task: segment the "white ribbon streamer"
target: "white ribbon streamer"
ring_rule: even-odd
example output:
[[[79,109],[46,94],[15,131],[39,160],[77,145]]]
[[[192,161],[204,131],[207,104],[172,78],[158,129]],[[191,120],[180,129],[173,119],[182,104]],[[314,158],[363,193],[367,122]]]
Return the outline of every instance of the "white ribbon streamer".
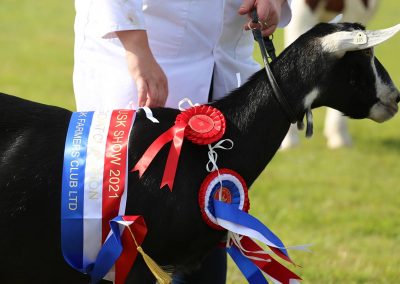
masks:
[[[252,255],[248,255],[246,254],[250,252],[254,254],[255,253],[261,255],[270,255],[275,253],[272,251],[251,251],[244,249],[244,248],[241,244],[241,240],[244,236],[229,231],[227,237],[227,247],[231,247],[230,246],[231,241],[236,246],[238,247],[241,254],[247,258],[253,260],[258,261],[271,262],[271,260],[269,259],[260,258]],[[274,284],[281,284],[283,283],[279,281],[268,274],[266,274],[269,278]],[[300,284],[300,282],[296,279],[290,279],[288,284]],[[296,247],[290,247],[287,249],[291,248],[292,249]]]
[[[191,100],[187,98],[185,98],[180,101],[179,100],[178,107],[180,111],[183,111],[187,109],[182,106],[185,104],[185,103],[189,105],[190,107],[198,106],[201,104],[195,103],[197,104],[193,104]]]
[[[147,119],[148,119],[154,123],[159,123],[159,121],[154,117],[152,112],[150,108],[145,106],[146,107],[141,107],[145,112]]]
[[[137,108],[139,109],[143,109],[145,112],[147,119],[148,119],[154,123],[159,123],[159,121],[154,117],[152,112],[150,108],[146,106],[142,107]],[[133,110],[135,110],[134,104],[133,101],[130,101],[128,104],[129,108]]]
[[[270,255],[275,253],[272,251],[251,251],[247,250],[242,246],[241,241],[243,237],[244,236],[229,231],[228,234],[228,238],[226,244],[227,248],[228,247],[232,246],[230,245],[231,241],[235,246],[239,248],[240,253],[247,258],[253,260],[258,261],[271,262],[271,259],[267,259],[261,258],[251,255],[246,254],[250,252],[254,254],[255,253],[261,255]],[[274,278],[270,275],[266,273],[266,274],[271,281],[275,284],[281,284],[283,283]],[[300,282],[296,279],[289,279],[289,284],[300,284]]]
[[[223,139],[225,140],[221,140],[213,146],[210,144],[208,144],[209,151],[208,154],[209,160],[206,166],[206,170],[209,172],[214,172],[212,171],[218,170],[217,162],[218,156],[217,152],[214,150],[219,149],[226,150],[230,150],[233,148],[234,144],[234,142],[230,139]],[[221,145],[226,142],[230,143],[230,146],[225,147],[225,146]]]
[[[153,115],[153,113],[149,107],[143,106],[145,107],[141,107],[138,109],[143,109],[146,115],[147,119],[154,123],[160,123],[157,118],[156,119]],[[129,108],[135,110],[135,108],[132,100],[128,104]]]
[[[241,85],[241,75],[238,71],[238,73],[236,73],[237,85],[238,89]]]
[[[97,255],[101,248],[102,244],[102,201],[104,164],[104,160],[106,149],[107,136],[111,117],[111,111],[98,111],[94,113],[88,139],[85,172],[84,193],[83,232],[84,240],[83,245],[84,267],[95,262]]]
[[[209,151],[208,154],[209,160],[206,165],[206,169],[208,172],[212,172],[216,170],[218,173],[218,179],[220,186],[221,189],[222,187],[222,182],[221,177],[218,166],[217,165],[218,153],[214,150],[219,149],[226,150],[230,150],[233,148],[234,144],[232,140],[228,139],[223,139],[225,140],[221,140],[213,146],[210,145],[212,144],[208,144]],[[232,146],[225,147],[221,145],[225,142],[229,142]],[[219,191],[219,195],[218,197],[221,202],[222,199],[222,191]],[[210,169],[211,165],[213,167]]]
[[[229,231],[228,233],[227,246],[228,247],[230,247],[230,242],[234,243],[239,249],[239,250],[245,257],[253,260],[262,261],[271,262],[271,260],[267,260],[263,258],[256,257],[251,255],[247,255],[247,253],[255,253],[261,255],[269,255],[274,252],[271,251],[271,253],[268,252],[263,250],[257,251],[251,251],[247,250],[243,247],[241,243],[241,238],[242,240],[243,236]]]
[[[250,237],[251,239],[255,239],[269,246],[278,248],[282,249],[293,250],[310,251],[308,247],[310,246],[309,244],[305,245],[286,247],[279,247],[274,244],[264,237],[261,233],[254,230],[250,228],[237,224],[218,218],[216,218],[218,225],[219,225],[224,228],[231,232],[242,235]],[[266,253],[271,254],[276,254],[272,251],[265,251]]]

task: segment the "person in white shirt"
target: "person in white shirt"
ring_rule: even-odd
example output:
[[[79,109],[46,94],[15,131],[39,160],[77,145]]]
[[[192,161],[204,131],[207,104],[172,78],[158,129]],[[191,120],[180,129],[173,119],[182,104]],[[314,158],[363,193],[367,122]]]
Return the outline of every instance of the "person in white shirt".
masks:
[[[178,108],[179,101],[187,97],[194,103],[205,103],[222,98],[238,86],[238,74],[242,83],[250,76],[261,68],[253,59],[254,40],[248,26],[251,10],[256,9],[260,22],[258,26],[265,36],[272,34],[276,28],[286,26],[291,19],[290,0],[146,0],[76,0],[75,37],[75,58],[73,80],[77,111],[86,111],[128,108],[137,108],[142,106]],[[188,275],[174,275],[174,283],[197,283],[218,284],[226,282],[226,252],[218,247],[204,262],[199,271]]]
[[[259,65],[253,59],[253,35],[244,29],[249,21],[248,13],[255,7],[261,22],[264,35],[270,35],[278,26],[284,26],[289,22],[291,15],[289,5],[291,1],[281,0],[201,0],[197,1],[181,0],[168,1],[154,0],[76,0],[75,39],[75,60],[73,78],[77,111],[103,109],[131,108],[130,103],[136,108],[145,105],[150,107],[165,106],[176,108],[181,98],[190,98],[193,103],[204,103],[208,102],[211,83],[213,81],[213,100],[223,97],[238,85],[236,73],[240,73],[242,82],[259,69]]]

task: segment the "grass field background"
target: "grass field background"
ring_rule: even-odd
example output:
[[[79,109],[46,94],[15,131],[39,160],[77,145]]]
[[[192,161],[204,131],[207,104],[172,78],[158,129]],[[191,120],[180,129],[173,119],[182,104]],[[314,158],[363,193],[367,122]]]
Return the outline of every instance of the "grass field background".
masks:
[[[278,153],[252,188],[250,196],[252,205],[251,213],[259,218],[284,240],[287,245],[313,243],[312,253],[292,252],[292,258],[304,268],[292,268],[308,283],[399,283],[400,277],[400,116],[382,125],[369,121],[350,121],[350,130],[355,144],[352,148],[332,151],[326,148],[322,133],[324,109],[315,111],[315,134],[311,140],[302,139],[301,146],[289,151]],[[73,60],[73,27],[74,9],[72,1],[29,0],[1,0],[0,9],[0,91],[36,101],[64,107],[73,110],[74,103],[71,79]],[[398,86],[400,86],[400,34],[394,39],[376,48],[376,53]],[[400,22],[400,4],[398,0],[384,0],[378,13],[368,28],[384,28]],[[244,279],[235,266],[230,262],[228,283],[245,283]],[[275,40],[279,51],[282,47],[282,33],[278,32]]]

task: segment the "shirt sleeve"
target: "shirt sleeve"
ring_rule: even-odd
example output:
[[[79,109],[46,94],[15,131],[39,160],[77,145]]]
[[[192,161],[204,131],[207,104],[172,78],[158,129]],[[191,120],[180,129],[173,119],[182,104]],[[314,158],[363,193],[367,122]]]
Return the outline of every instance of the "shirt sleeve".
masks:
[[[90,6],[89,16],[90,26],[94,28],[96,34],[104,38],[113,38],[117,37],[116,32],[126,30],[145,30],[145,21],[142,6],[142,0],[91,0],[92,4]]]
[[[282,6],[281,17],[278,27],[282,28],[283,27],[287,26],[291,20],[292,16],[291,8],[292,4],[292,0],[288,0],[284,2]]]

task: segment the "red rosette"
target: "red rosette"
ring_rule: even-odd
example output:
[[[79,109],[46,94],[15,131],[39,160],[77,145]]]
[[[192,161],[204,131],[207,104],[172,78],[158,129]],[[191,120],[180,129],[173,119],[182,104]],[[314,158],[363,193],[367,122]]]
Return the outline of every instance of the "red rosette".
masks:
[[[221,139],[225,132],[226,127],[226,123],[224,115],[217,109],[208,105],[201,105],[192,107],[180,113],[177,117],[175,122],[176,124],[181,123],[187,125],[185,129],[185,137],[194,143],[200,145],[205,145],[213,143]]]

